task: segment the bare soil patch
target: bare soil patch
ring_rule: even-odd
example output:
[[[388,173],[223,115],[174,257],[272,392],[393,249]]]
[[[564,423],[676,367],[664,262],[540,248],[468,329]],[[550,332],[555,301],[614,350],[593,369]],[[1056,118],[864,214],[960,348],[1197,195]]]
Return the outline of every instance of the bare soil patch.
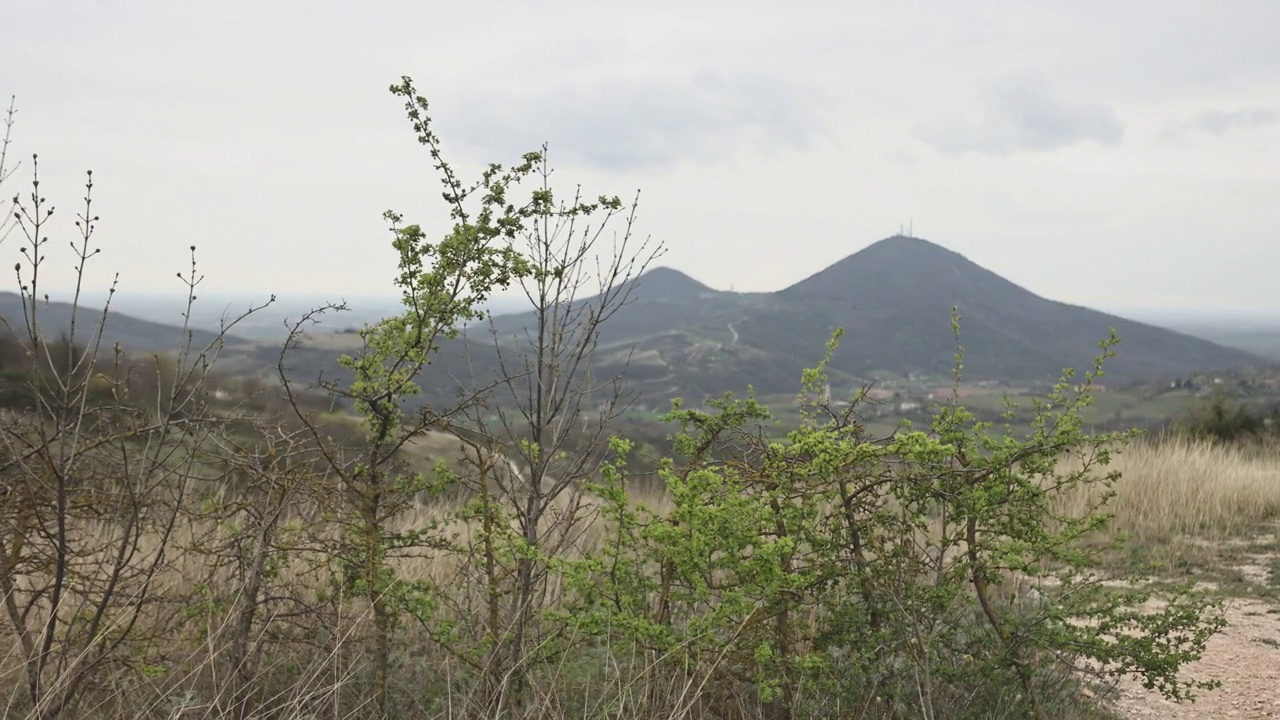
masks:
[[[1280,720],[1280,609],[1259,600],[1242,599],[1232,601],[1225,610],[1229,624],[1224,631],[1210,640],[1204,658],[1186,667],[1188,675],[1201,679],[1215,679],[1223,684],[1218,690],[1202,692],[1195,702],[1175,703],[1145,690],[1137,682],[1127,681],[1121,684],[1115,707],[1121,717],[1136,720],[1142,718],[1160,718],[1164,720],[1180,720],[1196,718],[1228,718]]]

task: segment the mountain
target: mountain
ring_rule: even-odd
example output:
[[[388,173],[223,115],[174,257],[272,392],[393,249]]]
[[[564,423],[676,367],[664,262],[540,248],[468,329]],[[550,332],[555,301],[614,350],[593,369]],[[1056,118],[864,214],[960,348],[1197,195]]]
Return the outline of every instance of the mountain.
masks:
[[[100,347],[108,352],[117,342],[126,350],[134,352],[178,351],[188,339],[181,327],[142,319],[113,311],[107,315]],[[38,305],[38,320],[45,337],[55,338],[70,331],[72,318],[76,320],[76,337],[81,341],[91,340],[103,318],[101,307],[82,305],[74,314],[71,303],[41,300]],[[0,293],[0,318],[7,322],[0,324],[0,334],[18,333],[25,334],[24,312],[21,295],[6,291]],[[192,350],[202,350],[216,339],[217,333],[202,329],[193,329],[192,334]],[[245,341],[229,336],[224,339],[227,344],[239,344]]]
[[[694,299],[716,291],[682,272],[669,267],[656,267],[646,272],[635,281],[635,290],[640,290],[654,299],[668,301]]]
[[[1080,372],[1091,368],[1101,342],[1113,326],[1123,342],[1106,366],[1108,379],[1150,379],[1255,365],[1263,361],[1254,355],[1166,329],[1043,298],[930,241],[896,235],[876,243],[787,288],[773,293],[718,292],[674,269],[657,267],[636,279],[632,301],[608,320],[602,331],[597,374],[623,372],[639,392],[660,402],[673,395],[705,396],[752,386],[762,394],[796,391],[801,370],[817,363],[834,328],[845,328],[845,335],[829,369],[834,384],[856,383],[879,372],[949,377],[957,349],[950,322],[951,307],[959,306],[961,343],[965,349],[964,378],[1051,382],[1068,366]],[[510,337],[532,322],[531,313],[495,317],[500,337]]]
[[[1138,378],[1184,374],[1194,370],[1223,369],[1257,364],[1260,358],[1188,335],[1085,308],[1045,299],[975,264],[959,254],[923,239],[895,236],[879,242],[778,293],[781,308],[817,308],[829,323],[844,326],[847,334],[842,349],[847,355],[841,367],[862,372],[874,369],[946,374],[954,363],[955,345],[949,321],[950,308],[958,306],[966,375],[971,378],[1032,379],[1056,376],[1065,367],[1087,370],[1097,354],[1097,344],[1114,327],[1122,341],[1117,356],[1105,366],[1111,377]],[[813,343],[825,336],[810,324],[794,325],[793,341]],[[768,330],[780,325],[779,313],[758,316],[752,326]]]
[[[724,293],[720,293],[677,270],[665,267],[658,267],[649,270],[631,281],[626,291],[628,300],[623,309],[614,315],[602,326],[606,345],[634,340],[665,333],[673,329],[673,319],[680,318],[680,326],[700,323],[699,317],[708,311],[714,312],[724,301]],[[501,335],[515,334],[528,325],[532,313],[517,313],[497,316],[494,322]],[[595,298],[588,298],[580,302],[591,303]]]

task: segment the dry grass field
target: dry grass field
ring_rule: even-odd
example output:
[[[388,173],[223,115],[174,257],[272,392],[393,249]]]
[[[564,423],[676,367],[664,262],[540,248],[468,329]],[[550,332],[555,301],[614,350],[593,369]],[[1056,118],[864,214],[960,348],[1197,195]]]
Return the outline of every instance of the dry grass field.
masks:
[[[1128,533],[1140,545],[1166,545],[1183,537],[1211,541],[1245,536],[1280,518],[1280,448],[1257,445],[1233,446],[1170,436],[1157,441],[1137,442],[1117,455],[1111,467],[1123,473],[1109,510],[1114,514],[1116,529]]]
[[[1280,448],[1234,447],[1179,439],[1138,442],[1116,455],[1111,467],[1123,473],[1110,508],[1114,516],[1110,531],[1126,538],[1125,553],[1111,558],[1115,562],[1150,569],[1153,582],[1197,580],[1247,604],[1233,606],[1233,626],[1213,642],[1201,666],[1230,680],[1231,695],[1206,694],[1197,705],[1166,707],[1163,700],[1134,686],[1124,685],[1116,707],[1123,717],[1218,717],[1247,700],[1250,708],[1269,708],[1276,690],[1266,684],[1267,669],[1280,651],[1280,545],[1276,530],[1280,514]],[[184,637],[189,649],[171,648],[158,656],[171,666],[149,686],[132,684],[94,689],[92,704],[76,709],[80,717],[234,717],[213,689],[221,687],[219,657],[230,649],[223,636],[231,621],[214,608],[163,609],[143,619],[157,624],[154,636]],[[312,709],[359,686],[362,645],[344,639],[358,637],[369,620],[361,610],[347,616],[333,615],[329,639],[312,653],[270,657],[257,672],[267,682],[277,672],[290,683],[272,689],[285,718],[313,717]],[[549,693],[584,683],[610,683],[618,697],[697,693],[698,678],[691,674],[683,687],[650,687],[643,671],[628,678],[625,668],[641,659],[626,657],[627,649],[602,649],[603,655],[566,660],[538,691]],[[427,679],[465,670],[456,659],[433,648],[431,639],[406,625],[401,646],[416,665],[404,668],[407,682],[418,683],[422,693],[452,693],[448,681],[432,687]],[[477,578],[436,552],[424,551],[406,555],[395,563],[407,581],[426,578],[444,587],[465,588]],[[0,696],[1,717],[24,717],[17,638],[8,631],[0,636],[0,677],[10,689]],[[280,572],[279,587],[300,593],[324,574],[322,553],[298,552]],[[566,555],[598,545],[608,530],[589,497],[565,498],[564,503],[578,503],[588,521],[565,549]],[[192,597],[191,579],[200,576],[190,555],[172,562],[157,584],[174,598]],[[425,502],[402,518],[406,530],[438,524],[461,500]],[[433,435],[408,451],[415,461],[425,465],[457,453],[457,444],[446,437]],[[216,527],[182,527],[182,545],[193,547],[219,531]],[[475,528],[456,523],[439,528],[462,544],[477,542]],[[630,717],[627,707],[578,708],[591,716]],[[659,512],[670,504],[659,492],[636,498]],[[482,605],[477,585],[473,605],[452,608],[464,618]],[[1077,510],[1086,498],[1065,498],[1063,511]],[[309,632],[307,624],[284,621],[287,632]],[[549,716],[562,716],[565,707],[547,699]],[[554,605],[559,586],[551,582],[545,601]],[[420,708],[424,717],[440,713],[439,704]],[[222,574],[219,581],[234,584],[235,576]],[[1262,713],[1239,717],[1276,717]]]

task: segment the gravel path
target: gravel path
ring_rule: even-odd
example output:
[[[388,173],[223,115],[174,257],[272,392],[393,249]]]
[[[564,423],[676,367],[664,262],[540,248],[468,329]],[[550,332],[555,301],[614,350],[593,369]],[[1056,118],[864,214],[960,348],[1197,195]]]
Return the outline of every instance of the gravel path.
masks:
[[[1168,720],[1235,718],[1254,720],[1280,720],[1280,610],[1259,601],[1238,600],[1227,608],[1228,627],[1209,641],[1205,655],[1202,660],[1187,667],[1188,674],[1197,678],[1220,680],[1223,686],[1217,690],[1203,692],[1194,703],[1175,703],[1148,692],[1135,682],[1122,683],[1116,706],[1122,716],[1134,720],[1149,718]]]

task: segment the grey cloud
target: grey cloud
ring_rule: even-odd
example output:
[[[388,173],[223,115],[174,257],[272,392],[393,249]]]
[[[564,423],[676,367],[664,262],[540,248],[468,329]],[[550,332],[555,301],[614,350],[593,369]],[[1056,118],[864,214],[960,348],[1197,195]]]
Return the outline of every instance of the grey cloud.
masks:
[[[519,95],[473,96],[462,100],[462,113],[453,116],[449,135],[484,153],[487,160],[496,151],[508,156],[537,148],[547,141],[553,154],[603,169],[629,170],[670,166],[681,161],[712,162],[724,159],[745,145],[769,149],[803,149],[821,141],[827,134],[819,113],[824,98],[816,92],[761,74],[724,75],[703,73],[684,78],[630,77],[560,87]]]
[[[1273,109],[1265,108],[1252,108],[1233,111],[1209,110],[1174,128],[1177,134],[1184,134],[1188,132],[1202,132],[1220,136],[1237,129],[1246,129],[1271,126],[1280,123],[1280,113]]]
[[[976,118],[948,120],[919,130],[916,137],[944,154],[954,155],[971,152],[993,155],[1006,155],[1020,151],[1051,151],[1090,141],[1108,145],[1119,144],[1126,128],[1115,109],[1100,104],[1067,100],[1054,94],[1045,84],[1031,80],[1020,80],[994,86],[980,96],[980,112]]]

